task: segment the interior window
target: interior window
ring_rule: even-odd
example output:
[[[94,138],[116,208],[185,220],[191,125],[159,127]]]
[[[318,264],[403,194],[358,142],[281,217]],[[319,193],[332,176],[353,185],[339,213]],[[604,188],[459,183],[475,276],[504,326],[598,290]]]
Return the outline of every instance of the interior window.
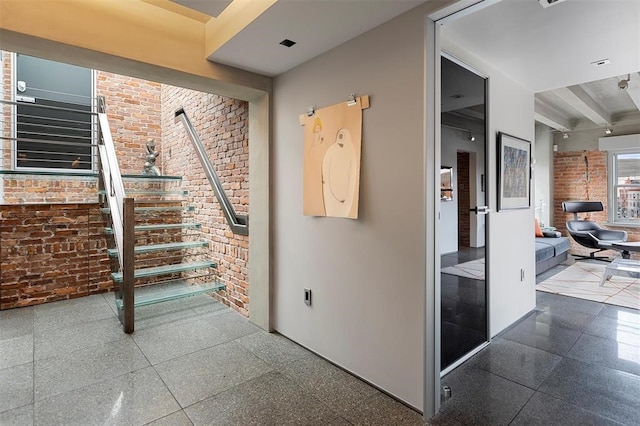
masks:
[[[78,171],[88,171],[93,169],[92,152],[93,148],[92,115],[93,71],[89,69],[28,56],[17,53],[15,62],[16,72],[15,97],[15,169],[26,169]]]

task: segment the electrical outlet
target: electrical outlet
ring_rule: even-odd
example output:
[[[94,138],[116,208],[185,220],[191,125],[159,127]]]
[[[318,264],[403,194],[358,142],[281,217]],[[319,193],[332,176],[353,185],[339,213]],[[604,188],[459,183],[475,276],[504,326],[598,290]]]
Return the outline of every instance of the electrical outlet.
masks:
[[[312,298],[311,290],[307,288],[305,288],[304,291],[304,303],[309,306],[311,306],[311,296]]]

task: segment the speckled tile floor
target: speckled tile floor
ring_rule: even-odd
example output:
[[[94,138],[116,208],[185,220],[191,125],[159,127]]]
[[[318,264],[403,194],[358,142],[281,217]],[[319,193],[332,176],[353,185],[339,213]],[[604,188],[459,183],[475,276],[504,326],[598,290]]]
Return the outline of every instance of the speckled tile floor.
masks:
[[[329,425],[423,425],[421,415],[278,334],[267,334],[204,295],[138,309],[135,334],[123,334],[112,307],[110,294],[0,312],[0,425]],[[537,309],[494,339],[491,345],[443,378],[443,384],[452,387],[452,397],[443,401],[440,413],[427,423],[442,425],[505,425],[509,424],[570,425],[637,424],[640,414],[640,311],[547,293],[537,292]]]
[[[136,312],[136,332],[132,335],[123,334],[113,308],[112,293],[24,308],[0,311],[0,425],[279,425],[421,425],[423,416],[278,334],[269,334],[252,325],[244,318],[205,295],[139,308]]]

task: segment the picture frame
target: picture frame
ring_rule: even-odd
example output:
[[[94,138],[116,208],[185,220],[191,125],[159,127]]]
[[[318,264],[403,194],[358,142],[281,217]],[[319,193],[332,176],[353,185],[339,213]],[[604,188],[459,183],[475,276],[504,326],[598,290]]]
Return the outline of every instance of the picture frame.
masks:
[[[448,166],[441,166],[441,195],[440,200],[446,202],[453,201],[453,186],[452,188],[453,180],[453,168]]]
[[[531,142],[499,131],[497,136],[498,142],[498,211],[507,210],[527,209],[531,207]]]

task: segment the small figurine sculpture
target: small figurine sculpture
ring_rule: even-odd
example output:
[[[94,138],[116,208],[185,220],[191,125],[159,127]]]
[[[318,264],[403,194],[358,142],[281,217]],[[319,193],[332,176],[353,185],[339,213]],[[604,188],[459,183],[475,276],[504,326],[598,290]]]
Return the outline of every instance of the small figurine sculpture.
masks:
[[[155,150],[154,139],[148,139],[146,143],[146,149],[147,153],[145,157],[145,160],[143,173],[144,175],[159,176],[162,174],[155,164],[156,159],[160,153]]]

